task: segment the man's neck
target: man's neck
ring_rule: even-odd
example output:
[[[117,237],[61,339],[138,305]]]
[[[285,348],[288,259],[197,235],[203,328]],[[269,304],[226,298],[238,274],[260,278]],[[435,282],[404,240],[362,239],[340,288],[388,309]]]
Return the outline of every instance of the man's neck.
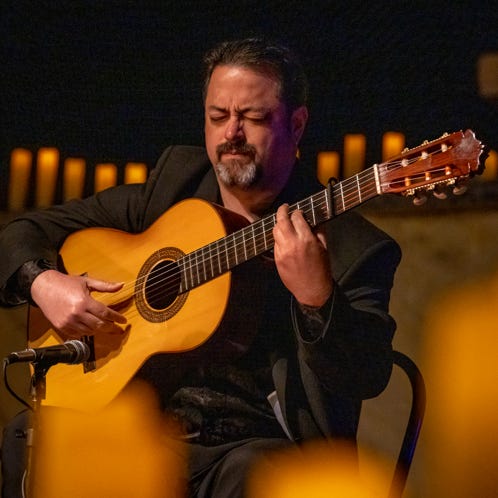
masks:
[[[279,193],[254,189],[241,189],[237,187],[228,187],[222,184],[220,187],[220,194],[224,207],[243,216],[250,221],[258,220],[270,207]]]

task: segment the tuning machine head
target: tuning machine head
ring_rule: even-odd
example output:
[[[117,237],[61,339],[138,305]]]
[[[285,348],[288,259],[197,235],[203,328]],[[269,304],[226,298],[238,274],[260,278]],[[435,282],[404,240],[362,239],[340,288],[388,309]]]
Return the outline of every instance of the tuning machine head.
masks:
[[[454,195],[462,195],[466,193],[468,189],[468,185],[466,183],[462,182],[457,182],[454,186],[452,191]]]
[[[413,204],[416,206],[421,206],[425,204],[427,200],[427,194],[425,190],[418,190],[414,193],[413,198]]]
[[[444,200],[448,198],[448,195],[446,190],[444,186],[440,185],[436,185],[433,190],[433,193],[434,197],[440,200]]]

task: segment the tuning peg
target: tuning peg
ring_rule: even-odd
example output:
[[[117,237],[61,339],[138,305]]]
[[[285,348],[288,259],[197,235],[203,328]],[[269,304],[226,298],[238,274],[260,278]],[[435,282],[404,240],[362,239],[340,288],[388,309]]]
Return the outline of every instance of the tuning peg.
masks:
[[[417,191],[414,196],[413,199],[413,204],[416,206],[420,206],[424,204],[427,200],[427,196],[425,192]]]
[[[453,190],[453,194],[456,195],[461,195],[465,193],[468,189],[467,185],[463,184],[458,184],[454,186]]]
[[[440,200],[444,200],[448,197],[446,192],[442,186],[436,185],[433,191],[434,198],[435,197]]]

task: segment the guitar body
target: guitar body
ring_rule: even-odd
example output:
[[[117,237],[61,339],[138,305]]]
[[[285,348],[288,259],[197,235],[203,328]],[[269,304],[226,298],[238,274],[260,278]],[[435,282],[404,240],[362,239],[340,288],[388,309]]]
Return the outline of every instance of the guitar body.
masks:
[[[141,283],[145,281],[144,264],[151,255],[157,255],[151,260],[175,259],[180,254],[187,254],[212,241],[225,236],[227,232],[226,224],[234,224],[233,218],[228,223],[222,216],[222,209],[201,200],[191,199],[179,203],[169,210],[148,229],[141,234],[130,234],[111,229],[92,228],[73,233],[65,242],[60,252],[65,270],[70,274],[86,274],[92,278],[125,283],[123,290],[115,294],[94,293],[94,297],[117,309],[127,317],[123,336],[94,336],[94,368],[85,372],[82,365],[57,364],[49,368],[46,379],[46,397],[42,404],[82,410],[94,410],[104,406],[114,398],[149,357],[158,353],[181,353],[195,349],[205,343],[219,326],[225,313],[230,294],[231,272],[225,273],[173,299],[159,309],[148,306]],[[50,325],[38,308],[31,307],[30,311],[28,339],[29,347],[36,348],[51,346],[65,341]],[[241,224],[242,218],[234,223]]]

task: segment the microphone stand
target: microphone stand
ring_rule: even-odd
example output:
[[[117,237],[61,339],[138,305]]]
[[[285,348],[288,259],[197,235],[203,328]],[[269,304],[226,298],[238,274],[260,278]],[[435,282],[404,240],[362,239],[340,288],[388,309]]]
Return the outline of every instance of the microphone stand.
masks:
[[[30,383],[30,393],[32,401],[33,416],[29,418],[28,426],[26,430],[26,469],[25,480],[23,483],[23,497],[32,498],[34,489],[33,485],[32,476],[35,475],[34,469],[33,448],[35,444],[36,436],[39,432],[39,416],[42,400],[44,400],[46,395],[46,374],[48,370],[53,363],[49,361],[33,362],[33,372]]]

